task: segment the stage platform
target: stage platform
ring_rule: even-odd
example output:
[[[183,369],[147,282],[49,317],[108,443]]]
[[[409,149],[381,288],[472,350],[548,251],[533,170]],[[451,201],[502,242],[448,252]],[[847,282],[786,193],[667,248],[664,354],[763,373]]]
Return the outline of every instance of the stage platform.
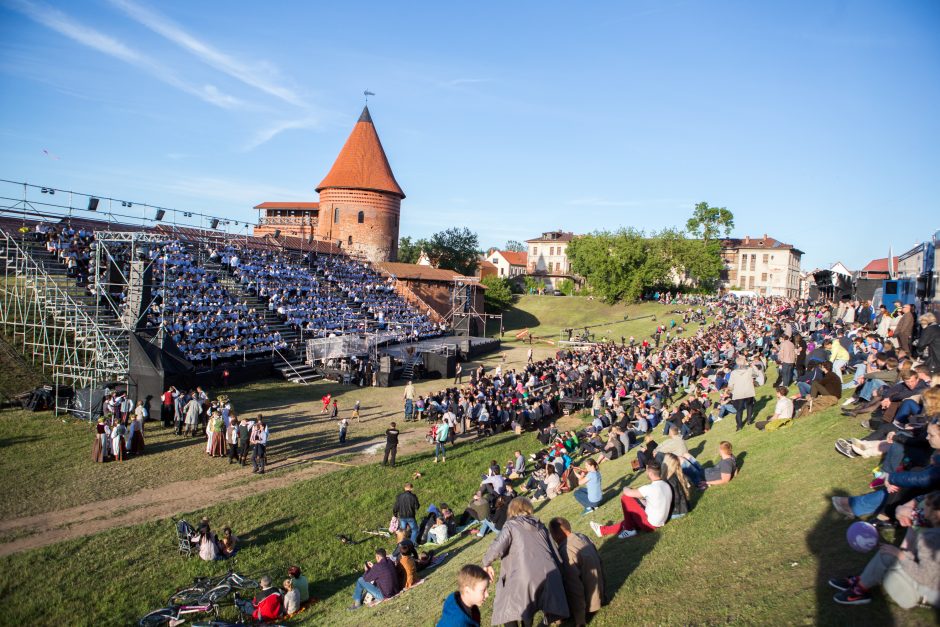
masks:
[[[498,349],[500,345],[499,339],[492,338],[465,336],[444,336],[408,343],[404,343],[381,347],[380,352],[391,356],[399,360],[408,355],[408,350],[413,348],[413,353],[423,353],[427,352],[440,353],[447,351],[451,354],[459,354],[464,359],[475,357]]]

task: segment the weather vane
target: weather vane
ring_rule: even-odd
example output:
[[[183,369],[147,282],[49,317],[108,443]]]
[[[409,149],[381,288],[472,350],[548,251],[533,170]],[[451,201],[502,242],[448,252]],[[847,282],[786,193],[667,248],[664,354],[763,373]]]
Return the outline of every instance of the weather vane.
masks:
[[[375,96],[375,93],[371,92],[367,88],[363,93],[365,97],[366,106],[368,103],[368,97],[371,96]]]

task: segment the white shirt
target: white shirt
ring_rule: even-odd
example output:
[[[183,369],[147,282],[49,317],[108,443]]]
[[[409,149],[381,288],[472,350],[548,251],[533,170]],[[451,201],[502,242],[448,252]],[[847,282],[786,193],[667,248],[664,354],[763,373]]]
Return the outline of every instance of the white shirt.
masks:
[[[666,481],[658,480],[650,484],[641,486],[638,490],[646,501],[645,510],[649,524],[654,527],[661,527],[666,523],[672,501],[672,489]]]
[[[775,406],[774,415],[776,419],[788,419],[793,418],[794,408],[793,402],[789,397],[784,396],[777,399]]]

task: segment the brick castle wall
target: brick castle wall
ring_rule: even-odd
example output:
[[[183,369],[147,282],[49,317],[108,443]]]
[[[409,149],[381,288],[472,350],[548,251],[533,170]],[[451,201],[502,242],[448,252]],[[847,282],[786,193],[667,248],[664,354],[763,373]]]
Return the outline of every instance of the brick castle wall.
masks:
[[[352,254],[362,254],[371,262],[396,261],[399,235],[400,199],[395,195],[364,190],[328,188],[321,191],[319,196],[320,210],[316,238],[340,243],[342,248]],[[358,222],[361,211],[362,223]]]

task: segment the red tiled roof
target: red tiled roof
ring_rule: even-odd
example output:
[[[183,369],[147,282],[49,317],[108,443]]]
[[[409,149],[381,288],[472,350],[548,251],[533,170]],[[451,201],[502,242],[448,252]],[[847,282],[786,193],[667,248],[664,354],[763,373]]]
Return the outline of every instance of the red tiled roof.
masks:
[[[372,265],[376,270],[387,275],[393,275],[399,279],[433,281],[451,282],[456,279],[464,276],[452,270],[436,268],[429,266],[396,262],[379,262]]]
[[[888,258],[880,258],[870,261],[860,272],[877,273],[882,273],[887,274],[889,270],[888,267]],[[898,266],[898,257],[895,255],[892,259],[892,272],[897,272]]]
[[[326,188],[360,189],[394,194],[403,199],[405,195],[395,179],[371,118],[368,107],[365,107],[359,119],[329,172],[316,189],[317,193]]]
[[[528,256],[526,252],[512,251],[498,251],[510,265],[517,266],[526,266]]]
[[[254,207],[256,209],[319,209],[319,202],[299,202],[264,202]]]
[[[527,243],[552,242],[571,242],[574,238],[574,234],[571,232],[555,231],[551,231],[542,234],[540,237],[532,239],[526,240]]]
[[[765,235],[760,238],[727,238],[722,241],[722,248],[728,249],[749,248],[760,248],[784,250],[793,250],[798,253],[802,254],[802,251],[796,249],[793,245],[784,243],[771,237]]]

